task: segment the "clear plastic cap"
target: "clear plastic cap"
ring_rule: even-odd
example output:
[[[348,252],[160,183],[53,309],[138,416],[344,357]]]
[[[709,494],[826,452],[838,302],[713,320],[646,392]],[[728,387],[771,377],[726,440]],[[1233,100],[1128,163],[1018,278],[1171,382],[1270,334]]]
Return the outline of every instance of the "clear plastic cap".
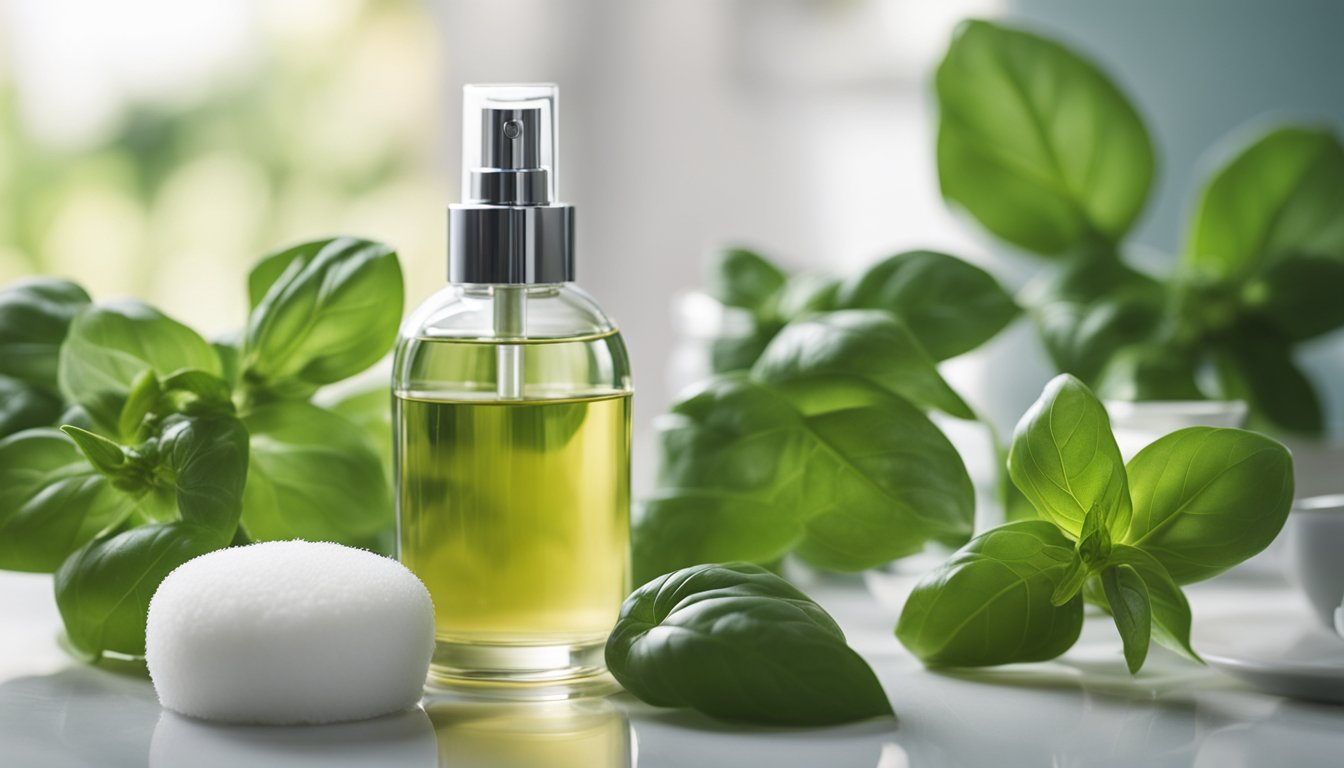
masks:
[[[510,206],[545,205],[558,201],[558,86],[551,84],[507,84],[503,85],[468,85],[464,87],[464,110],[462,199],[463,203]]]

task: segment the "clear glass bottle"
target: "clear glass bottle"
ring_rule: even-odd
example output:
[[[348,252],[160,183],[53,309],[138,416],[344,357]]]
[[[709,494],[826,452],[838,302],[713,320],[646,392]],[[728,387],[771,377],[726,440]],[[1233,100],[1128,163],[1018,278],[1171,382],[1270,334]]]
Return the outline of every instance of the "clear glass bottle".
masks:
[[[594,301],[573,284],[573,207],[556,201],[555,86],[467,86],[463,203],[450,206],[449,285],[426,301],[402,326],[393,372],[399,558],[427,584],[435,605],[437,640],[431,675],[442,682],[552,683],[601,674],[604,643],[628,588],[630,377],[627,354],[619,332]]]

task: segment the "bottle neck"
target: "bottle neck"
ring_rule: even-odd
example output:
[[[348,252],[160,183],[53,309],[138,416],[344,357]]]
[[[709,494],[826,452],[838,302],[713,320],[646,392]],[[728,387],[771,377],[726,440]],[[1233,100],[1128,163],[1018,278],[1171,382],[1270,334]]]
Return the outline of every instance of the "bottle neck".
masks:
[[[574,278],[574,207],[567,204],[531,206],[504,206],[473,204],[449,205],[449,242],[448,279],[452,284],[530,285],[572,282]]]

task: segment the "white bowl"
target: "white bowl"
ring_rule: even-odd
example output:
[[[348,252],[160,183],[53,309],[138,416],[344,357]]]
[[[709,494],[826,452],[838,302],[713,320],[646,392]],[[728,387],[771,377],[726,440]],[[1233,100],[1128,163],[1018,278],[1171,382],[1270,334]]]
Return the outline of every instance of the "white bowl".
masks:
[[[1344,494],[1303,498],[1295,502],[1287,523],[1289,548],[1288,577],[1302,590],[1322,624],[1328,628],[1335,628],[1335,615],[1344,600]]]

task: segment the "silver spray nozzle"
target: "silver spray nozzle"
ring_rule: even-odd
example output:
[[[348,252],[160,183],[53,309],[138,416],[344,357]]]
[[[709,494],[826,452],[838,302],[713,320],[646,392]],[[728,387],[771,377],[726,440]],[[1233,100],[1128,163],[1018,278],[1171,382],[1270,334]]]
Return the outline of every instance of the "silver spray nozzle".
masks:
[[[542,165],[542,109],[533,108],[486,108],[481,110],[480,166],[472,171],[471,196],[477,202],[500,205],[543,205],[549,203],[549,171]]]

